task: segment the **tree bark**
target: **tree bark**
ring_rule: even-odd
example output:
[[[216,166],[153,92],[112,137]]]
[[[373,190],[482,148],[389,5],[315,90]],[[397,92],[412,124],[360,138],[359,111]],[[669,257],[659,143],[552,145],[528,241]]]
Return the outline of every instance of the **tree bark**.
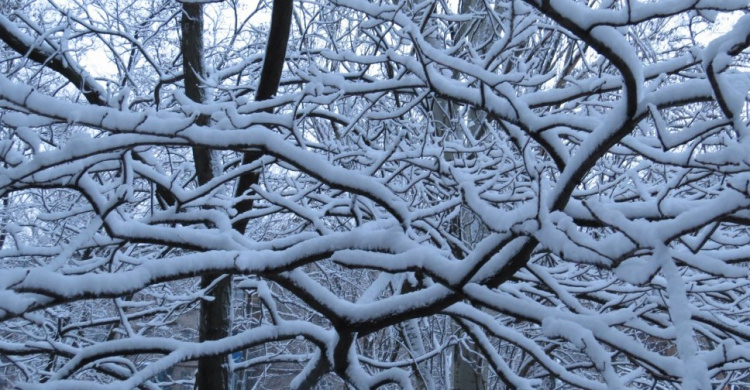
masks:
[[[185,90],[186,96],[197,103],[205,102],[205,94],[201,80],[205,74],[203,60],[204,47],[203,42],[203,12],[201,4],[184,3],[181,24],[182,37],[181,42]],[[231,277],[220,274],[208,274],[201,277],[200,289],[211,288],[210,292],[213,296],[213,301],[202,300],[200,306],[199,341],[217,340],[230,336],[231,326]],[[231,384],[229,366],[226,354],[199,358],[195,385],[199,390],[218,389],[228,390]],[[205,184],[213,178],[211,151],[205,147],[193,146],[193,155],[198,185]],[[209,125],[210,117],[201,114],[196,120],[196,124],[204,126]]]

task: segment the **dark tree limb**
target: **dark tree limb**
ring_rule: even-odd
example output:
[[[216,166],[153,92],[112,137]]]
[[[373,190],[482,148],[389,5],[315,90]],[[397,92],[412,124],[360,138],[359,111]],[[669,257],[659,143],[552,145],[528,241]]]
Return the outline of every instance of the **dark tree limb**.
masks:
[[[83,95],[90,104],[104,106],[108,105],[104,90],[94,79],[77,66],[71,66],[71,58],[65,58],[62,53],[47,45],[41,44],[33,47],[32,44],[35,40],[16,28],[12,21],[8,20],[4,15],[0,15],[0,39],[12,49],[18,53],[58,73],[80,90]]]
[[[282,73],[291,26],[293,0],[274,0],[272,13],[270,30],[258,88],[256,91],[255,100],[260,101],[269,99],[277,93]],[[260,176],[259,172],[250,172],[239,178],[235,192],[235,197],[241,197],[249,190],[251,186],[258,183]],[[245,213],[253,208],[253,199],[243,199],[235,205],[238,215]],[[242,165],[251,164],[263,155],[258,151],[248,151],[243,154]],[[248,219],[240,219],[233,222],[233,228],[241,233],[245,232],[248,223]]]

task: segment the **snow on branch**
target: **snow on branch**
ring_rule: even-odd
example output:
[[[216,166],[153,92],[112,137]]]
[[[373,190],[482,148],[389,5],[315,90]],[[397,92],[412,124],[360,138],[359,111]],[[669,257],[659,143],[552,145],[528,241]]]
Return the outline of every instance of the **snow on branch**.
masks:
[[[376,3],[363,0],[335,0],[328,2],[268,2],[185,1],[153,4],[135,1],[36,4],[13,1],[0,4],[0,387],[148,389],[195,385],[206,376],[205,361],[243,388],[458,388],[700,389],[749,386],[748,260],[750,256],[749,29],[746,0],[648,1],[522,0]],[[268,20],[288,20],[292,20],[286,45],[267,48],[269,37],[286,36]]]

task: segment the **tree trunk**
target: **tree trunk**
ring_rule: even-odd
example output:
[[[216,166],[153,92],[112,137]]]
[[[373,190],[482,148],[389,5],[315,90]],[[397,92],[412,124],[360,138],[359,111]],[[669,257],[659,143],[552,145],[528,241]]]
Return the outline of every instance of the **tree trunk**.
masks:
[[[185,88],[186,96],[192,100],[199,103],[205,100],[201,79],[204,75],[203,56],[203,12],[201,4],[184,3],[181,24],[182,39],[181,44]],[[201,278],[200,288],[205,289],[213,285],[210,292],[213,296],[213,301],[202,300],[200,308],[199,341],[217,340],[229,336],[231,328],[231,277],[218,274],[208,274]],[[229,390],[231,381],[227,356],[220,355],[200,358],[198,362],[198,369],[195,386],[201,390]],[[205,184],[213,178],[211,151],[202,147],[193,147],[193,154],[198,184]],[[198,125],[208,125],[210,120],[209,116],[201,115],[197,120]]]

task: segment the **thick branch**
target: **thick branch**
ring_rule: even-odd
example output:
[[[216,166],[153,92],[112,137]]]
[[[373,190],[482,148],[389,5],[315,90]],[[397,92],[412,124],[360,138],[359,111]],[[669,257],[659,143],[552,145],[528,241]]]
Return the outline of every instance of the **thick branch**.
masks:
[[[278,90],[285,59],[286,49],[291,27],[291,21],[293,6],[292,0],[274,0],[273,5],[271,24],[267,46],[259,83],[255,98],[259,101],[270,99]],[[257,184],[260,176],[258,172],[250,172],[240,177],[238,181],[235,193],[235,197],[240,197],[248,191],[252,185]],[[238,215],[245,213],[253,208],[253,199],[243,199],[236,204]],[[248,151],[243,154],[242,165],[251,164],[263,155],[257,151]],[[248,223],[246,218],[233,222],[233,228],[244,234]]]

